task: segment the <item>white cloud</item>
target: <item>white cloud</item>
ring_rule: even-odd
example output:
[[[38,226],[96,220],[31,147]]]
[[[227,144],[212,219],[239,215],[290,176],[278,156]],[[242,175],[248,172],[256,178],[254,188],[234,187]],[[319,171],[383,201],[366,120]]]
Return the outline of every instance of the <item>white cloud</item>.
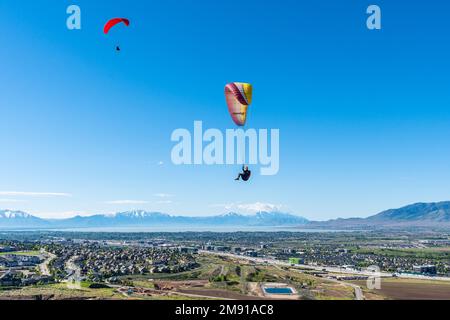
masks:
[[[277,211],[281,210],[282,206],[283,205],[278,205],[269,203],[265,203],[257,202],[256,203],[244,204],[240,204],[236,207],[241,210],[255,213],[256,212],[266,211],[269,212]]]
[[[174,197],[174,195],[163,193],[159,193],[152,195],[159,198],[169,198]]]
[[[170,200],[161,200],[156,202],[158,204],[171,204],[174,202]]]
[[[209,205],[210,207],[217,208],[222,208],[226,210],[230,210],[236,206],[234,203],[231,203],[227,204],[213,204]]]
[[[159,166],[165,165],[164,164],[164,162],[162,161],[160,161],[156,164]]]
[[[222,208],[229,211],[234,211],[246,213],[269,212],[280,211],[283,207],[283,205],[274,204],[268,203],[256,202],[254,203],[237,203],[219,204],[215,204],[211,205],[211,207],[215,207]]]
[[[116,200],[114,201],[109,201],[105,202],[108,204],[121,205],[125,205],[142,204],[147,204],[148,202],[149,201],[141,200]]]
[[[19,203],[26,202],[25,200],[9,199],[0,199],[0,203]]]
[[[64,193],[44,192],[27,192],[9,191],[0,191],[0,196],[20,196],[39,197],[71,197],[72,195],[68,193]]]

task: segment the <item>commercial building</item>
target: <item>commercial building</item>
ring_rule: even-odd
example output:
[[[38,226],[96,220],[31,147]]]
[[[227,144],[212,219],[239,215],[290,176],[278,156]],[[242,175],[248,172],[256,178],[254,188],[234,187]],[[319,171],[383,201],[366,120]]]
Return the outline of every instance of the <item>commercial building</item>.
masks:
[[[416,273],[424,274],[429,275],[436,275],[437,273],[437,269],[435,265],[422,265],[418,266],[413,266],[413,271]]]

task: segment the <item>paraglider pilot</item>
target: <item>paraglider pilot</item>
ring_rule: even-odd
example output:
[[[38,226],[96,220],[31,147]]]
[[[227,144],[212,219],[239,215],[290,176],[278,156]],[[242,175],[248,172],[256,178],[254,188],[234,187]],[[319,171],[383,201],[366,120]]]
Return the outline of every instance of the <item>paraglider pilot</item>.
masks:
[[[239,174],[237,178],[234,180],[239,181],[241,178],[243,181],[247,181],[249,180],[251,175],[251,171],[249,170],[248,166],[243,166],[242,169],[243,172]]]

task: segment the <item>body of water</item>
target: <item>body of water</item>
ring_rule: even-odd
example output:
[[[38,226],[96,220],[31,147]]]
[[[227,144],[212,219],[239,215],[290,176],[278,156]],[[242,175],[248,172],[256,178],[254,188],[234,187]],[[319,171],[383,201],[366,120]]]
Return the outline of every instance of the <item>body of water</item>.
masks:
[[[292,288],[286,287],[265,287],[264,289],[265,293],[270,294],[286,295],[290,295],[294,293],[293,292]]]
[[[358,230],[340,230],[318,229],[307,229],[288,227],[256,227],[224,226],[154,226],[150,227],[146,226],[147,227],[104,227],[82,228],[56,229],[52,229],[48,231],[85,232],[114,232],[121,233],[166,232],[174,233],[177,232],[217,232],[221,233],[238,232],[294,232],[315,233],[338,232],[354,232]]]

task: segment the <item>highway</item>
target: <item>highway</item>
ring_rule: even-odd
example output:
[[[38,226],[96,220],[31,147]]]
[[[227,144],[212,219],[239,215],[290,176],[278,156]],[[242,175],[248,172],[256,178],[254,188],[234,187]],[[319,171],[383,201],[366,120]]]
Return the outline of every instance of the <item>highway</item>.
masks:
[[[293,265],[287,262],[273,259],[265,258],[250,257],[242,255],[238,255],[229,253],[221,252],[215,252],[211,251],[199,250],[199,253],[216,255],[219,256],[226,256],[238,259],[246,260],[250,261],[254,261],[261,264],[267,264],[280,266],[287,267],[294,267],[311,270],[322,272],[337,273],[344,274],[359,275],[368,276],[372,276],[375,274],[373,272],[365,271],[360,271],[352,269],[343,268],[337,267],[315,266],[311,265],[303,265],[299,264]],[[379,276],[384,277],[391,277],[395,276],[391,273],[381,272],[380,271]]]

